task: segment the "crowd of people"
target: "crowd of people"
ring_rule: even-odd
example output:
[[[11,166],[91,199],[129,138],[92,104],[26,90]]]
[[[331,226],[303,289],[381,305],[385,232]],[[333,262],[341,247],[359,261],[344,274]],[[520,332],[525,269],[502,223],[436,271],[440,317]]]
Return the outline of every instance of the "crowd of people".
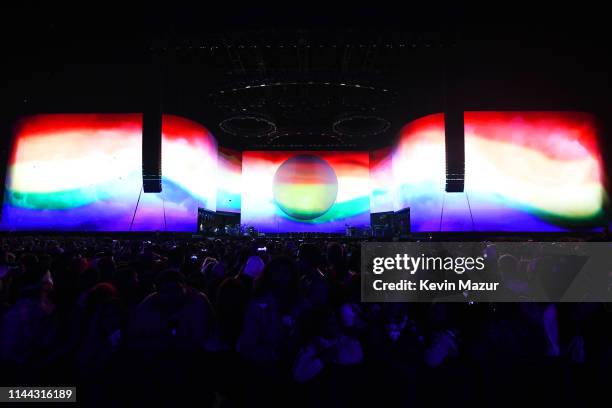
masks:
[[[103,405],[122,403],[166,405],[239,406],[367,406],[502,405],[516,403],[596,404],[612,382],[612,310],[607,303],[560,304],[548,303],[365,303],[360,301],[360,242],[346,239],[260,239],[251,237],[204,239],[152,238],[148,240],[115,237],[11,237],[2,238],[0,261],[0,368],[2,385],[75,385],[79,402]]]

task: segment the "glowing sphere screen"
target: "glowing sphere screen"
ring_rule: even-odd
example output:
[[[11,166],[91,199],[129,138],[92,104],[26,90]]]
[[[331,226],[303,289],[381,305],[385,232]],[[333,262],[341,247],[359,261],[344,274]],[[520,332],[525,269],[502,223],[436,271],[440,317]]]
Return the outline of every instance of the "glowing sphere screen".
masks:
[[[260,152],[248,151],[243,153],[242,162],[242,223],[256,228],[262,232],[344,232],[347,226],[356,227],[365,227],[369,225],[370,196],[369,179],[369,158],[367,152]]]

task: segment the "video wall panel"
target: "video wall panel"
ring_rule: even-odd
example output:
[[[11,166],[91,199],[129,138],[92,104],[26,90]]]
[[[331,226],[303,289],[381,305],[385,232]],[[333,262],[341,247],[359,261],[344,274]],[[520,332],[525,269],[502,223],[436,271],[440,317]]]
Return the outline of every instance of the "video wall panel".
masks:
[[[150,230],[196,232],[198,207],[212,211],[216,211],[217,191],[217,142],[211,133],[203,126],[191,120],[172,115],[164,115],[162,122],[162,192],[142,194],[132,229],[138,231]]]
[[[393,150],[392,159],[393,173],[389,176],[393,178],[394,211],[410,207],[411,219],[411,227],[413,231],[440,231],[440,220],[444,197],[445,171],[444,114],[433,114],[413,121],[404,126],[401,130]]]
[[[240,213],[241,207],[241,192],[242,184],[241,180],[242,172],[242,153],[235,150],[219,147],[218,154],[218,179],[217,202],[217,211],[236,213]]]
[[[361,228],[369,226],[370,200],[369,171],[369,154],[365,152],[327,151],[244,151],[242,158],[242,203],[241,218],[243,224],[254,227],[262,232],[344,232],[348,226]]]
[[[7,168],[1,227],[5,230],[144,231],[196,231],[198,208],[222,212],[241,213],[242,223],[264,232],[345,232],[347,227],[367,228],[370,213],[396,211],[411,207],[411,231],[562,231],[603,226],[610,221],[604,209],[608,199],[605,174],[599,142],[600,131],[592,114],[575,112],[465,112],[465,192],[445,193],[445,155],[444,114],[434,114],[412,121],[402,128],[394,146],[373,151],[237,151],[218,147],[215,138],[205,127],[193,121],[173,115],[164,115],[162,123],[162,193],[142,192],[142,114],[41,114],[24,117],[16,123]]]
[[[198,205],[214,210],[216,205],[216,140],[202,125],[182,118],[164,115],[162,128],[162,147],[163,193],[142,193],[142,114],[41,114],[22,118],[14,128],[12,148],[7,167],[1,227],[6,230],[60,230],[105,231],[154,230],[195,231]],[[198,175],[209,174],[208,181],[204,184]]]
[[[370,205],[372,213],[385,212],[393,211],[394,206],[393,183],[393,175],[392,148],[388,147],[370,152],[370,180],[371,190]]]
[[[563,231],[574,228],[602,226],[605,222],[604,204],[607,199],[603,166],[598,143],[598,130],[595,118],[591,114],[572,112],[465,112],[465,193],[444,193],[445,162],[443,114],[431,115],[411,122],[402,129],[393,154],[393,168],[395,199],[395,210],[411,207],[412,231]]]
[[[598,129],[595,117],[591,114],[576,112],[465,112],[466,152],[466,191],[470,196],[475,223],[482,229],[495,230],[561,230],[577,227],[602,226],[604,217],[603,205],[607,198],[603,165],[598,140]]]

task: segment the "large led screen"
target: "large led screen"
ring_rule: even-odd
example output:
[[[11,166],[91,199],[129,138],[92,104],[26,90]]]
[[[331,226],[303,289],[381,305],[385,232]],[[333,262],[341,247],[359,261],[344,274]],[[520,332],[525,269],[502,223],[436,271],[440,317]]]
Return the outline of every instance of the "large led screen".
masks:
[[[411,211],[411,230],[416,231],[437,231],[441,229],[440,224],[442,204],[444,194],[445,168],[444,119],[443,114],[434,114],[412,121],[402,128],[393,152],[392,163],[393,172],[389,175],[393,180],[394,202],[394,211],[410,207]]]
[[[239,213],[241,208],[241,192],[242,156],[240,152],[230,149],[220,147],[218,151],[218,179],[217,202],[217,211],[226,212]]]
[[[369,170],[369,154],[365,152],[327,152],[309,151],[297,152],[275,151],[269,152],[245,151],[242,157],[242,201],[241,218],[244,225],[255,227],[259,232],[344,232],[347,227],[369,227],[370,199]]]
[[[604,171],[598,143],[598,132],[595,118],[590,114],[574,112],[465,112],[466,191],[469,195],[475,224],[484,229],[525,230],[554,230],[577,227],[603,225],[603,204],[607,199],[604,181]]]
[[[603,225],[605,218],[603,206],[607,199],[596,122],[592,115],[573,112],[465,112],[465,193],[444,193],[445,170],[444,118],[442,114],[431,115],[412,122],[403,128],[393,154],[394,210],[411,207],[411,227],[413,231],[464,231],[469,230],[492,231],[563,231],[579,227],[590,228]]]
[[[392,149],[389,147],[370,152],[370,176],[371,192],[370,205],[372,213],[385,212],[393,211],[394,206],[393,199],[393,178],[390,176],[393,174],[392,159]]]
[[[196,123],[173,116],[163,116],[163,193],[142,193],[142,114],[42,114],[23,118],[16,124],[7,168],[1,227],[7,230],[42,230],[125,231],[154,230],[196,231],[197,207],[202,206],[214,209],[216,202],[216,143],[208,131]]]
[[[217,144],[215,139],[205,127],[193,121],[173,115],[164,115],[162,122],[162,192],[142,194],[131,230],[188,231],[197,231],[198,206],[212,211],[216,211],[217,191]]]

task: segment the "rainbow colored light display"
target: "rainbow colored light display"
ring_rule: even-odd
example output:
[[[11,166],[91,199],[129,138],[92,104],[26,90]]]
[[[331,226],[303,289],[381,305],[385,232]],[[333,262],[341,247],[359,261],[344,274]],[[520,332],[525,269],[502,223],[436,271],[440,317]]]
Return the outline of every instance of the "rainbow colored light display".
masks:
[[[218,175],[217,206],[217,211],[226,212],[239,213],[241,208],[241,190],[242,186],[241,182],[242,170],[242,157],[240,152],[222,147],[219,147],[218,154]]]
[[[173,115],[164,115],[162,123],[162,192],[154,194],[143,194],[131,229],[138,231],[150,230],[173,231],[195,231],[197,224],[198,206],[211,211],[216,211],[217,193],[217,142],[208,130],[196,122]]]
[[[373,213],[394,211],[393,179],[391,176],[393,173],[392,148],[388,147],[370,152],[370,179],[371,189],[370,206],[372,214]]]
[[[163,116],[162,139],[163,192],[158,194],[141,193],[142,183],[141,137],[143,117],[139,114],[42,114],[24,118],[16,125],[13,146],[8,165],[1,228],[12,230],[68,230],[101,231],[155,230],[194,231],[196,222],[198,205],[214,210],[216,202],[216,142],[207,130],[194,122],[173,116]],[[212,174],[207,183],[200,182],[194,174]]]
[[[558,231],[603,226],[608,220],[603,207],[608,198],[595,118],[591,114],[572,112],[465,112],[465,193],[444,192],[445,169],[444,116],[436,113],[411,122],[402,129],[394,146],[370,152],[243,152],[220,148],[208,130],[195,122],[176,116],[164,115],[162,125],[162,193],[142,193],[142,114],[44,114],[25,117],[17,123],[8,164],[1,229],[12,230],[147,231],[153,230],[196,231],[197,207],[227,212],[242,212],[242,222],[264,232],[344,232],[346,226],[368,227],[369,213],[411,208],[411,227],[413,231]]]
[[[444,139],[444,118],[442,114],[431,115],[412,122],[403,128],[393,155],[395,210],[411,207],[411,226],[414,231],[562,231],[573,228],[601,226],[604,222],[603,204],[607,198],[604,183],[604,172],[597,142],[597,130],[595,118],[589,114],[570,112],[465,112],[465,152],[466,174],[464,193],[444,193],[445,160]]]
[[[370,194],[369,181],[369,158],[367,152],[260,152],[248,151],[243,153],[242,186],[242,223],[254,227],[263,232],[344,232],[347,226],[364,227],[369,225]]]

